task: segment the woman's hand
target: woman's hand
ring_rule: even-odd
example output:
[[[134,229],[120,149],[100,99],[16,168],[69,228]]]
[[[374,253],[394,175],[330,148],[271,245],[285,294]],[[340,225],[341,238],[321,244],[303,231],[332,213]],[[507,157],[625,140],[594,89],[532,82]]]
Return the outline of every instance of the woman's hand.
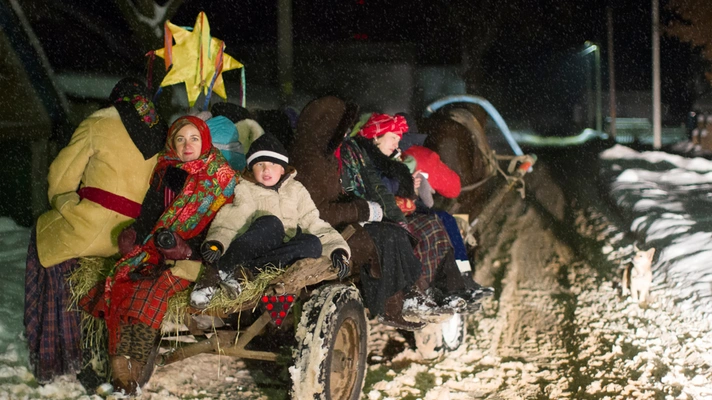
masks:
[[[422,178],[421,171],[417,170],[411,175],[413,176],[414,186],[414,190],[417,194],[419,187],[420,187]]]

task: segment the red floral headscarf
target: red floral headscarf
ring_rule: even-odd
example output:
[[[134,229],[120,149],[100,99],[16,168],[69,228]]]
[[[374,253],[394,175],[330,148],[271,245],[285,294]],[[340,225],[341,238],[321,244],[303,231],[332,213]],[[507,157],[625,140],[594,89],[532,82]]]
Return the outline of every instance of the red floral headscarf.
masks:
[[[372,139],[383,135],[389,132],[396,133],[400,138],[406,132],[408,131],[408,126],[405,118],[401,115],[391,116],[387,114],[383,114],[373,113],[372,115],[359,131],[358,134],[368,139]]]
[[[157,270],[159,271],[164,260],[154,241],[154,233],[160,229],[168,229],[185,240],[195,237],[207,228],[222,205],[232,201],[238,177],[217,148],[213,147],[209,127],[200,119],[192,116],[180,117],[171,127],[166,142],[166,150],[159,155],[153,178],[161,180],[169,166],[185,170],[188,174],[180,194],[176,193],[142,245],[120,259],[115,266],[114,274],[106,279],[104,286],[104,302],[89,312],[98,317],[102,311],[110,332],[109,343],[110,354],[116,351],[116,346],[119,340],[119,324],[132,318],[158,329],[167,308],[167,301],[150,307],[150,312],[143,312],[144,308],[135,307],[134,299],[139,283],[133,275],[138,270],[142,275],[149,276]],[[180,160],[172,144],[174,134],[188,123],[196,126],[200,132],[202,141],[201,154],[197,159],[184,162]],[[86,298],[94,297],[91,293]]]
[[[168,132],[166,143],[166,155],[170,157],[178,157],[174,145],[174,137],[179,130],[188,125],[193,125],[199,130],[201,137],[201,157],[209,151],[212,146],[212,140],[209,128],[203,120],[194,116],[184,116],[177,119],[171,126]]]

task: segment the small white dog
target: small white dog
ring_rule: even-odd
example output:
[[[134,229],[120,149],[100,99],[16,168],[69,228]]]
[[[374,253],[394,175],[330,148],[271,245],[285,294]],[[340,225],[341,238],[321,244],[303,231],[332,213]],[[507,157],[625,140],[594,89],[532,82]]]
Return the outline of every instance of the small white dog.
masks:
[[[623,270],[622,287],[622,295],[626,295],[630,294],[633,300],[640,303],[648,300],[650,289],[652,282],[652,262],[655,251],[654,247],[646,251],[638,250],[636,247],[636,252],[630,264],[626,265]]]

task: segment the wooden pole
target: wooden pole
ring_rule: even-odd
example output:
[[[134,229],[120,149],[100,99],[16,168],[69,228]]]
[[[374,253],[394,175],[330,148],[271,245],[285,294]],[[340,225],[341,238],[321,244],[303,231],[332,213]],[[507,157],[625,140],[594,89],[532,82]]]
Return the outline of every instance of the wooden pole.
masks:
[[[661,109],[660,78],[660,55],[659,32],[659,13],[658,0],[652,0],[652,43],[653,83],[653,146],[656,150],[661,148]]]
[[[290,104],[293,93],[293,45],[292,22],[292,0],[278,0],[278,59],[281,101],[285,105]]]
[[[608,6],[607,13],[607,24],[608,56],[609,82],[609,113],[610,117],[609,132],[610,136],[614,141],[616,138],[616,125],[617,107],[616,102],[615,79],[614,56],[613,31],[613,17],[612,8]]]
[[[596,45],[596,49],[594,52],[595,81],[596,99],[596,130],[600,132],[602,129],[602,94],[601,71],[601,63],[600,56],[601,50],[600,45]]]

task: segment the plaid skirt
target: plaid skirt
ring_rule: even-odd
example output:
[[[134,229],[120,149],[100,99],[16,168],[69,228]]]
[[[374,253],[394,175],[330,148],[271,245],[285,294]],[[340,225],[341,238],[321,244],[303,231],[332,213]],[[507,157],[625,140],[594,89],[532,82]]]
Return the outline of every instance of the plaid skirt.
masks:
[[[81,314],[79,310],[70,310],[70,292],[66,277],[79,266],[77,259],[71,259],[45,269],[39,262],[36,244],[36,230],[32,229],[26,262],[24,318],[25,334],[28,344],[30,365],[37,380],[42,383],[48,382],[55,376],[80,372],[82,360],[81,337]]]
[[[107,327],[109,331],[109,354],[114,356],[120,339],[120,325],[140,322],[155,329],[160,329],[164,317],[167,311],[169,299],[178,292],[187,289],[192,282],[175,276],[169,270],[165,270],[157,278],[125,282],[116,282],[111,290],[119,290],[129,294],[117,304],[111,304],[112,317],[107,318],[107,303],[104,295],[105,281],[101,282],[91,289],[87,295],[79,300],[79,306],[86,311],[96,317],[107,319]]]
[[[437,215],[416,212],[407,217],[409,231],[418,239],[418,243],[414,249],[415,254],[422,264],[422,275],[427,277],[428,283],[432,283],[437,273],[438,269],[448,252],[454,250],[444,227]]]

